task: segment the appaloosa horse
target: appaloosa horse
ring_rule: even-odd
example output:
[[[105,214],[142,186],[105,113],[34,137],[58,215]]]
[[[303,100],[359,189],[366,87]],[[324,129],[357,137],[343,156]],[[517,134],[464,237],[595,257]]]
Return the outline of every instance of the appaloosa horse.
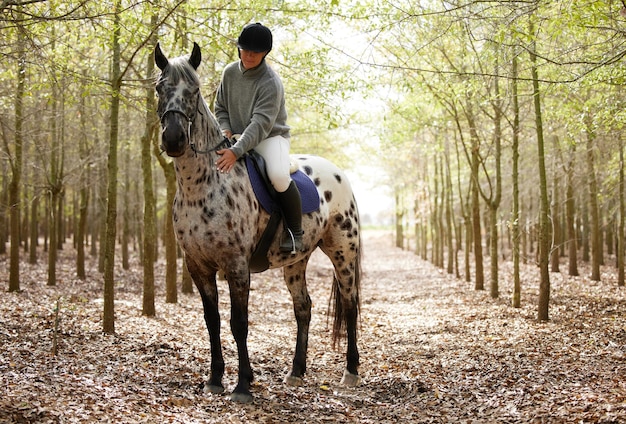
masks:
[[[191,55],[168,60],[158,45],[155,50],[155,61],[161,72],[157,79],[158,111],[162,128],[162,150],[173,158],[177,179],[177,192],[173,207],[174,226],[178,241],[186,256],[187,266],[202,299],[211,348],[211,374],[205,389],[214,393],[224,392],[222,381],[225,368],[220,337],[220,320],[216,282],[216,271],[222,270],[228,283],[231,302],[231,329],[237,345],[239,363],[238,382],[230,398],[244,403],[253,400],[250,390],[253,374],[249,360],[247,344],[250,279],[249,261],[269,219],[269,215],[260,205],[252,189],[245,164],[239,161],[229,174],[219,173],[214,164],[218,157],[216,151],[225,145],[217,122],[200,93],[200,81],[196,71],[201,61],[201,50],[195,42]],[[294,255],[280,252],[278,246],[282,223],[268,252],[269,268],[282,267],[286,284],[292,297],[297,325],[296,347],[291,371],[285,378],[286,384],[301,385],[305,374],[309,327],[311,316],[311,301],[307,289],[305,274],[307,263],[313,251],[319,246],[332,262],[335,270],[332,289],[334,315],[333,344],[347,334],[347,366],[341,383],[351,387],[359,384],[358,368],[357,327],[359,308],[361,239],[357,206],[349,183],[344,173],[328,161],[314,156],[300,156],[296,158],[299,167],[316,185],[320,200],[318,210],[303,215],[303,251]]]

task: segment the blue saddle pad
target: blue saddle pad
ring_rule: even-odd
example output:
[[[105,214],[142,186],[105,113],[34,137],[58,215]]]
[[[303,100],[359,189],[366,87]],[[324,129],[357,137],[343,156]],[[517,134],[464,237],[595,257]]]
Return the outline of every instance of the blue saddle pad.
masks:
[[[296,184],[300,192],[302,203],[302,213],[304,214],[313,212],[319,209],[320,203],[319,195],[316,187],[312,180],[307,175],[298,169],[295,173],[291,174],[291,178]],[[262,207],[268,212],[274,210],[277,206],[270,194],[264,182],[262,177],[258,172],[251,158],[248,154],[246,157],[246,163],[250,181],[254,192]]]

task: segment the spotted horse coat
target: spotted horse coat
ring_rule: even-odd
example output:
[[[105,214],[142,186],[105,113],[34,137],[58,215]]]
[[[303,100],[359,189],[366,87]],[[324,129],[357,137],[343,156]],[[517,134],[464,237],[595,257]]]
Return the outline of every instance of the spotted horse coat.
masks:
[[[211,368],[209,381],[204,385],[207,391],[221,393],[224,389],[222,382],[225,366],[221,347],[216,272],[222,270],[228,283],[231,301],[231,329],[237,345],[239,363],[238,382],[231,396],[234,401],[248,402],[253,399],[250,389],[253,376],[247,349],[248,319],[248,306],[250,283],[249,261],[269,219],[269,215],[261,207],[253,192],[243,161],[239,161],[228,174],[219,173],[214,165],[218,157],[216,151],[221,148],[222,138],[218,125],[201,94],[199,77],[196,71],[201,61],[201,51],[195,42],[191,55],[168,60],[158,45],[155,50],[155,61],[161,72],[157,79],[158,109],[162,130],[162,150],[173,158],[177,179],[177,191],[173,206],[174,226],[178,241],[186,256],[187,266],[202,299],[211,348]],[[346,175],[332,163],[320,157],[301,155],[294,157],[300,169],[313,180],[320,194],[320,209],[303,216],[303,251],[294,255],[279,252],[280,227],[268,253],[270,268],[282,267],[285,281],[292,298],[297,326],[296,346],[291,370],[285,378],[286,384],[301,385],[305,374],[309,326],[311,318],[311,301],[307,289],[305,270],[312,252],[318,247],[328,256],[334,267],[332,295],[333,331],[333,345],[343,337],[347,337],[346,366],[342,380],[343,385],[356,386],[360,381],[358,370],[357,325],[359,310],[361,240],[357,205]]]

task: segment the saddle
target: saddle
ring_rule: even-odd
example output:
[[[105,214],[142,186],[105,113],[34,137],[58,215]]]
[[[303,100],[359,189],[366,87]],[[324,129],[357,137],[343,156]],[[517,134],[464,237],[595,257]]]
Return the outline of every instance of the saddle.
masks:
[[[267,175],[265,160],[258,152],[251,150],[245,156],[246,167],[253,190],[261,206],[270,214],[270,218],[250,260],[249,266],[252,273],[262,272],[269,268],[268,252],[282,218],[282,214],[276,199],[277,195]],[[299,169],[291,173],[291,178],[296,184],[300,192],[302,203],[302,214],[313,212],[320,208],[320,200],[316,185]]]

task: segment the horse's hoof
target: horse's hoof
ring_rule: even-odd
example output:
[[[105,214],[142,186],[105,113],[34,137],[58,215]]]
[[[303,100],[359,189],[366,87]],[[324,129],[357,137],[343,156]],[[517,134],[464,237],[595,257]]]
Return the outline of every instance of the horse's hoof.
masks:
[[[241,393],[233,392],[230,397],[231,401],[244,404],[251,403],[253,400],[253,396],[249,393]]]
[[[303,386],[304,382],[303,378],[294,376],[292,374],[288,374],[284,379],[284,383],[290,386],[294,387],[298,387]]]
[[[359,375],[350,373],[348,370],[345,370],[341,381],[341,384],[347,387],[355,387],[359,386],[361,382],[361,378]]]
[[[207,383],[207,384],[204,385],[204,389],[203,389],[205,393],[220,394],[224,392],[224,387],[222,386],[211,385]]]

